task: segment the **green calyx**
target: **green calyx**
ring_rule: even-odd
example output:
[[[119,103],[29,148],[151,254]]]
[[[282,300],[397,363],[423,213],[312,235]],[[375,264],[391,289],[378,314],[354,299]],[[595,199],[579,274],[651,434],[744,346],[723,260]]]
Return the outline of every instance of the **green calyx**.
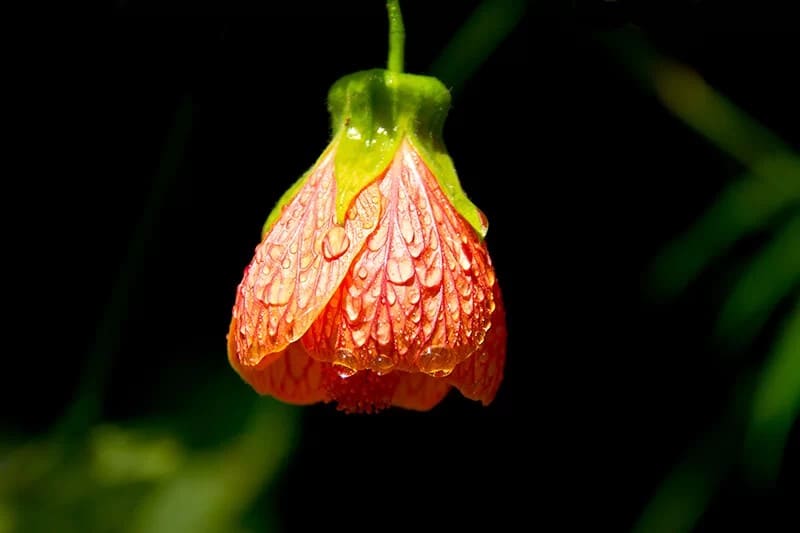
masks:
[[[404,138],[408,138],[436,177],[444,191],[458,211],[473,227],[480,236],[484,237],[487,229],[484,217],[463,191],[442,138],[443,125],[450,105],[450,93],[437,78],[375,69],[353,73],[340,79],[331,87],[328,96],[328,107],[331,114],[333,139],[335,145],[334,170],[337,185],[336,214],[338,220],[343,222],[347,211],[355,197],[369,184],[387,169]]]
[[[337,188],[335,204],[337,221],[344,223],[347,211],[355,198],[362,190],[387,170],[403,139],[408,139],[437,179],[444,192],[457,210],[483,239],[488,229],[485,218],[463,191],[442,138],[443,125],[450,105],[450,93],[442,83],[435,78],[380,69],[374,69],[354,73],[340,78],[331,88],[328,95],[328,107],[331,114],[333,137],[328,149],[334,150],[334,172]],[[305,180],[307,173],[282,196],[263,227],[262,238],[277,219],[283,206],[290,201]]]

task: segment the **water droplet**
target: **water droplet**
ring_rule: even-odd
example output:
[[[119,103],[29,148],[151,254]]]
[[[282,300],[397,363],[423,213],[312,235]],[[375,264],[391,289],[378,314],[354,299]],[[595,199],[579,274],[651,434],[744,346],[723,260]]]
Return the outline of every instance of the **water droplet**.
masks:
[[[379,354],[374,358],[373,363],[374,371],[379,375],[384,375],[390,372],[394,367],[394,363],[389,356]]]
[[[431,204],[434,217],[435,220],[438,224],[442,224],[443,220],[443,214],[441,209],[438,203],[435,202]]]
[[[296,242],[292,242],[289,248],[290,253],[292,254],[296,254],[297,252],[297,244]]]
[[[415,234],[410,218],[408,213],[403,213],[398,219],[400,231],[406,243],[410,244],[414,242]]]
[[[442,278],[442,271],[440,267],[436,266],[432,266],[426,270],[424,275],[422,279],[422,283],[427,287],[433,288],[438,286],[441,282]]]
[[[362,266],[363,267],[360,267],[357,273],[357,274],[360,279],[366,279],[368,272],[366,268]]]
[[[459,264],[464,271],[469,270],[471,266],[471,251],[466,244],[462,244],[459,248],[458,259]]]
[[[367,242],[368,248],[372,251],[378,251],[385,245],[388,233],[388,228],[386,224],[383,224],[378,227],[370,237]]]
[[[402,255],[398,257],[390,257],[387,262],[386,269],[388,279],[395,284],[402,284],[411,279],[415,271],[414,266],[410,258],[406,255]]]
[[[289,283],[282,283],[276,278],[269,286],[267,292],[267,302],[272,305],[283,305],[288,302],[293,292],[293,284]]]
[[[313,261],[314,256],[311,250],[306,250],[300,257],[300,269],[306,269],[310,266]]]
[[[419,289],[416,284],[408,285],[406,296],[407,296],[407,301],[411,304],[415,304],[419,302],[420,298],[420,293]]]
[[[323,255],[328,260],[333,260],[339,257],[345,253],[349,247],[350,244],[349,239],[343,227],[338,225],[332,227],[325,236],[323,242]]]
[[[444,377],[450,374],[453,370],[455,366],[455,353],[448,348],[441,346],[433,346],[425,349],[419,356],[418,363],[420,370],[434,377]]]
[[[357,373],[356,360],[354,355],[351,352],[341,349],[336,351],[332,365],[337,374],[344,379],[351,377]]]
[[[285,250],[284,246],[279,244],[274,244],[276,245],[271,246],[268,253],[269,257],[275,261],[280,261],[284,254]]]
[[[366,342],[368,329],[367,327],[363,327],[351,330],[351,336],[356,346],[359,347],[363,346]]]
[[[387,285],[386,290],[386,302],[390,305],[394,305],[396,301],[396,294],[392,286]]]
[[[478,213],[480,221],[482,233],[486,233],[488,229],[488,224],[489,226],[488,220],[484,213],[478,209]]]
[[[488,286],[492,287],[496,283],[496,279],[494,271],[491,267],[489,267],[486,272],[486,279]]]
[[[473,303],[471,298],[465,298],[461,300],[461,306],[462,310],[465,315],[469,315],[472,313],[473,307]]]
[[[289,269],[290,268],[292,263],[290,258],[289,257],[285,257],[282,263],[282,267],[285,269]]]
[[[448,312],[452,315],[456,315],[457,316],[459,308],[459,300],[456,294],[451,291],[445,291],[445,301]]]
[[[465,275],[460,275],[456,276],[454,281],[456,289],[458,290],[459,294],[465,297],[470,296],[472,290],[471,284]]]
[[[381,285],[378,283],[374,283],[376,284],[373,284],[369,291],[369,295],[371,296],[373,300],[377,300],[381,293]]]
[[[390,324],[386,321],[381,321],[379,320],[376,327],[375,332],[375,337],[378,343],[382,345],[387,345],[391,340],[391,328]]]
[[[345,312],[348,319],[353,322],[357,319],[361,310],[361,299],[352,297],[349,293],[346,293],[344,297],[345,301]]]
[[[270,336],[275,336],[277,332],[278,318],[278,317],[274,315],[275,314],[271,315],[268,321],[268,332]]]

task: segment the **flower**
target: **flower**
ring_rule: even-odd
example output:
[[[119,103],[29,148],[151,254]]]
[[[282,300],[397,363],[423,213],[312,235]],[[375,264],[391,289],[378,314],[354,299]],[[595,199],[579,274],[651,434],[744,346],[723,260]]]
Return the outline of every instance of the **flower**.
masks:
[[[502,380],[506,346],[505,314],[500,290],[485,241],[486,219],[464,194],[440,136],[451,96],[437,79],[374,69],[342,78],[330,89],[329,100],[334,136],[317,163],[284,195],[265,223],[263,236],[237,290],[228,337],[228,354],[231,365],[257,392],[294,404],[334,401],[347,412],[372,412],[391,406],[420,410],[432,409],[455,386],[465,397],[490,404]]]

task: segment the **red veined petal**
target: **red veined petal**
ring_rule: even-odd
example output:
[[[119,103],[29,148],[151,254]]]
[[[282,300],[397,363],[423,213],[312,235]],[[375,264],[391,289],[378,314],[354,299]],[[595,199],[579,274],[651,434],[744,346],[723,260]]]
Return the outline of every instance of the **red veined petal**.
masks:
[[[492,287],[495,283],[494,272],[485,244],[451,204],[433,175],[409,141],[404,140],[387,171],[378,182],[382,205],[380,219],[329,304],[301,340],[311,356],[327,362],[334,362],[356,370],[424,372],[436,376],[445,376],[482,344],[494,308]]]
[[[353,203],[343,227],[335,222],[336,187],[333,161],[334,145],[311,172],[256,248],[254,258],[246,269],[237,293],[233,316],[239,327],[232,332],[237,356],[242,366],[253,366],[277,360],[282,350],[303,335],[338,288],[357,252],[361,250],[369,233],[374,230],[379,214],[378,190],[375,186],[366,188]]]
[[[279,352],[277,360],[271,362],[266,360],[255,366],[245,366],[240,364],[235,354],[235,345],[232,333],[236,324],[232,323],[228,338],[228,356],[231,364],[240,376],[256,390],[259,394],[272,396],[287,403],[302,405],[315,403],[326,400],[327,394],[322,385],[322,364],[309,357],[300,343],[296,342]]]
[[[435,378],[426,374],[418,373],[413,374],[399,372],[400,376],[392,400],[392,405],[403,408],[424,411],[429,410],[441,402],[450,390],[450,385],[441,378]]]
[[[491,326],[486,335],[484,342],[469,358],[458,365],[452,373],[445,380],[457,388],[465,397],[475,400],[480,400],[485,406],[492,402],[502,381],[506,355],[507,332],[504,306],[499,285],[495,284],[494,299],[496,307],[492,316]]]

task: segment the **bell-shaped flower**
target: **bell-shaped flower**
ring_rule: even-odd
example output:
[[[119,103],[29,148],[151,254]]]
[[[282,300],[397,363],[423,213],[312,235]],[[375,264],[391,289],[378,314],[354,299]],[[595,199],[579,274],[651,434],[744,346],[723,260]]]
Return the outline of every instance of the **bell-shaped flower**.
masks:
[[[426,411],[439,403],[453,386],[465,396],[488,405],[494,398],[502,379],[506,352],[506,326],[502,297],[484,238],[488,221],[464,194],[442,140],[442,127],[451,99],[448,91],[436,78],[372,69],[343,77],[329,90],[333,134],[331,142],[314,166],[285,193],[266,221],[262,238],[238,288],[228,338],[228,354],[231,365],[256,391],[295,404],[335,401],[345,411],[371,412],[390,406]]]

